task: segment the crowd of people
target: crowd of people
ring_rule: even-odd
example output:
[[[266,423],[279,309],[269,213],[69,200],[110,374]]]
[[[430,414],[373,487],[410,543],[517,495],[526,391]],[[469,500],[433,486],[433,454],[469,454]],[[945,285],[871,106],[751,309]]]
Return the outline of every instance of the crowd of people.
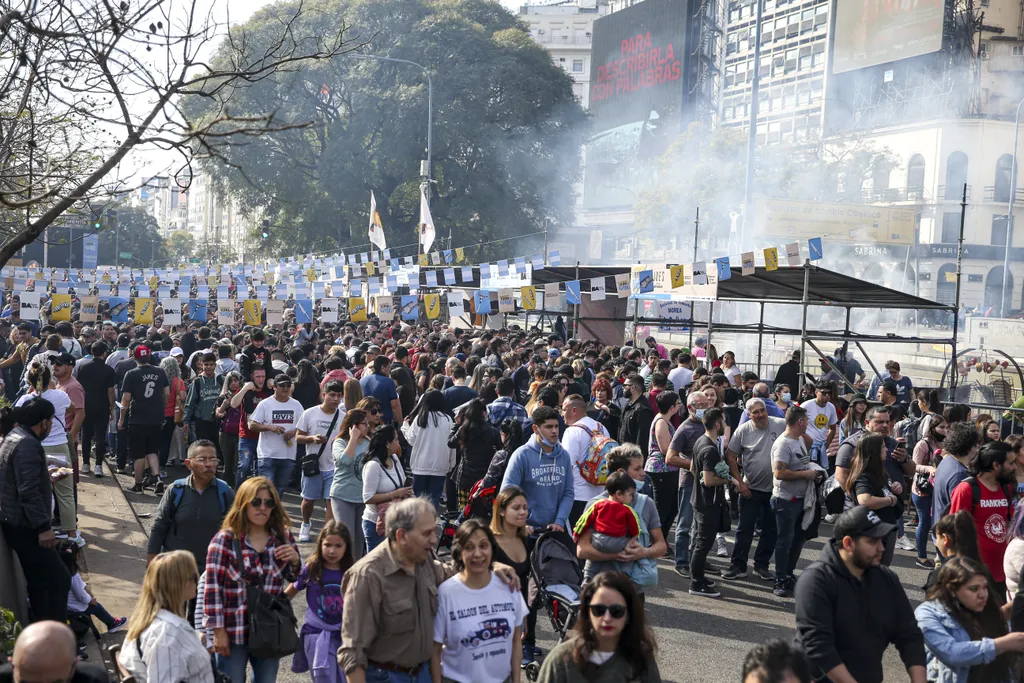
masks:
[[[943,405],[934,389],[917,390],[895,360],[873,379],[841,348],[823,364],[820,377],[803,376],[798,353],[769,379],[739,368],[735,355],[699,340],[695,347],[669,350],[650,336],[640,345],[609,346],[514,328],[488,331],[382,322],[239,328],[59,324],[55,327],[0,320],[0,370],[11,405],[0,423],[0,508],[4,537],[24,567],[32,613],[40,631],[95,616],[110,630],[127,629],[119,664],[138,681],[242,681],[273,682],[283,658],[315,681],[520,681],[525,673],[546,682],[660,680],[656,643],[645,620],[645,596],[659,584],[658,560],[669,559],[696,598],[722,598],[722,582],[765,582],[779,599],[795,598],[796,641],[764,643],[744,663],[745,681],[882,681],[882,651],[894,643],[913,681],[1011,681],[1024,640],[1014,628],[1013,606],[1024,564],[1024,514],[1015,466],[1024,438],[964,405]],[[131,496],[160,496],[147,549],[148,572],[128,623],[104,611],[66,560],[87,543],[76,527],[76,488],[84,475],[103,477],[107,468],[132,477]],[[543,538],[565,539],[579,571],[578,610],[561,644],[545,654],[537,645],[537,622],[546,602],[531,565]],[[915,551],[917,565],[930,571],[926,600],[914,611],[890,564],[897,550]],[[823,535],[832,524],[821,558],[800,572],[797,564],[806,541]],[[300,518],[294,526],[281,498],[288,489],[300,493]],[[305,623],[292,625],[290,601],[305,592]],[[174,481],[166,473],[179,460],[190,474]],[[444,562],[436,554],[439,531],[452,553]],[[313,529],[318,506],[325,521]]]

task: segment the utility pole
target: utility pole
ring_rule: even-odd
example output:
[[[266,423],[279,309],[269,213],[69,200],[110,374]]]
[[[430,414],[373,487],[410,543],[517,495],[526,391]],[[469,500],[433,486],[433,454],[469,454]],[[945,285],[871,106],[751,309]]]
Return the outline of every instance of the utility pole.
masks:
[[[765,0],[755,0],[756,12],[754,38],[755,42],[753,59],[754,73],[751,85],[750,115],[746,156],[746,167],[744,193],[743,221],[738,237],[737,242],[741,252],[746,237],[752,232],[753,222],[753,190],[757,135],[757,122],[759,107],[759,91],[762,25],[763,9]]]
[[[694,224],[694,235],[693,256],[692,263],[697,263],[700,217],[700,211],[699,206],[696,209],[696,214]],[[692,350],[693,344],[694,310],[694,301],[690,301],[690,308],[689,335],[689,345]]]
[[[1017,153],[1021,107],[1024,106],[1024,99],[1022,99],[1016,109],[1014,139],[1010,178],[1010,188],[1006,221],[1006,234],[1004,252],[1000,306],[1000,317],[1007,317],[1012,305],[1012,293],[1008,267],[1014,224],[1014,214],[1015,194],[1017,178]]]

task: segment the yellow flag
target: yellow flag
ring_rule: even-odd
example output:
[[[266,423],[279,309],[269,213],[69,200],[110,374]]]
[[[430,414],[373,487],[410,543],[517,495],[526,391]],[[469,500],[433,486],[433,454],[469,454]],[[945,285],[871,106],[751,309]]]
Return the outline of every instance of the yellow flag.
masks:
[[[348,306],[349,318],[351,322],[365,322],[367,319],[367,313],[365,301],[362,297],[350,297],[348,300]]]
[[[440,313],[440,296],[435,293],[424,294],[424,304],[426,308],[426,317],[429,319],[437,319]]]
[[[208,287],[212,288],[216,288],[219,284],[219,280],[218,276],[212,275],[208,275],[207,280]]]
[[[428,265],[428,255],[426,254],[421,254],[418,259],[418,265],[423,266],[425,266],[424,267]]]
[[[275,282],[275,275],[273,271],[267,271],[264,277],[265,281],[268,286],[274,286]]]
[[[670,267],[671,288],[678,288],[684,284],[684,265],[676,265]]]
[[[462,262],[465,256],[464,253],[464,248],[460,247],[455,249],[455,253],[457,262]]]
[[[72,298],[70,294],[54,294],[52,298],[51,321],[71,321],[71,300]]]
[[[257,299],[247,299],[243,301],[244,320],[246,325],[257,326],[261,326],[262,302]]]
[[[152,275],[149,279],[149,284],[150,288],[155,288],[159,286],[159,279],[157,275]]]
[[[376,269],[375,265],[371,260],[365,264],[368,276],[372,276],[376,274]]]
[[[152,324],[154,319],[154,298],[148,298],[138,297],[134,299],[135,307],[135,313],[134,320],[135,324]]]
[[[525,286],[521,288],[521,296],[522,306],[524,310],[534,310],[536,307],[536,288],[533,286]]]
[[[767,271],[773,271],[778,269],[778,249],[773,247],[764,249],[765,266]]]
[[[957,279],[957,275],[955,271],[945,272],[945,282],[950,283],[955,283]]]
[[[310,283],[315,282],[318,276],[316,269],[314,267],[310,267],[306,273],[307,278]]]

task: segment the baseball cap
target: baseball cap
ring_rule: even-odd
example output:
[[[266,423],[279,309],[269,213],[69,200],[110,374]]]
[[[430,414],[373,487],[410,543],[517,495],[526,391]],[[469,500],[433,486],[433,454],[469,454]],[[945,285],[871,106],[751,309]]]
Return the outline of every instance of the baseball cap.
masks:
[[[281,373],[274,378],[274,382],[275,386],[283,384],[292,385],[292,380],[287,374]]]
[[[134,357],[137,359],[150,358],[151,354],[150,349],[144,345],[140,345],[134,349]]]
[[[173,347],[168,354],[172,357],[180,357],[184,356],[184,350],[180,347]]]
[[[62,352],[55,355],[50,358],[50,363],[57,365],[75,365],[76,361],[74,357],[69,352]]]
[[[81,337],[91,337],[96,336],[97,333],[94,327],[86,326],[81,331]]]
[[[855,538],[865,536],[872,538],[883,538],[896,529],[895,525],[882,522],[876,513],[863,506],[856,506],[840,515],[834,524],[833,539],[840,540],[848,536]]]
[[[560,352],[556,349],[552,348],[548,350],[548,354],[550,358],[557,358],[560,356]]]

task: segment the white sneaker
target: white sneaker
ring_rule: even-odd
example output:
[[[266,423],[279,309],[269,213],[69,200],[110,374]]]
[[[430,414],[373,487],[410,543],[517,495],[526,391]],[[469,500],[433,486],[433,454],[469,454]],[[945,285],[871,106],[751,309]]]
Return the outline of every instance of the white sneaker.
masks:
[[[102,463],[97,462],[93,470],[93,477],[103,477],[104,475],[102,467]]]
[[[85,547],[87,543],[83,536],[79,532],[76,536],[72,537],[69,536],[68,540],[73,543],[79,548]]]
[[[729,555],[726,539],[724,536],[719,535],[716,540],[717,548],[716,555],[720,557],[728,557]]]
[[[81,468],[80,469],[80,473],[83,474],[90,474],[91,472],[90,465],[88,464],[83,464]]]
[[[896,548],[903,550],[910,551],[916,550],[916,545],[914,541],[911,541],[907,535],[905,535],[897,539],[896,544]]]
[[[311,524],[303,523],[300,528],[300,531],[298,539],[299,542],[309,542],[311,534]]]
[[[824,520],[826,523],[833,524],[837,518],[838,516],[839,515],[829,513],[831,514],[826,514]]]

